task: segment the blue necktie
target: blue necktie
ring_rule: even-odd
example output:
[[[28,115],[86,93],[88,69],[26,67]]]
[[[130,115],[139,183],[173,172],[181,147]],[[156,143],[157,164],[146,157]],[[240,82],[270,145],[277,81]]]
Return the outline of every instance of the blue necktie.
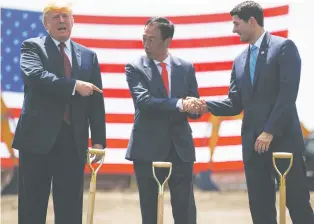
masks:
[[[257,47],[254,45],[250,47],[251,52],[250,53],[250,76],[252,85],[253,85],[254,79],[254,75],[256,63],[257,57]]]

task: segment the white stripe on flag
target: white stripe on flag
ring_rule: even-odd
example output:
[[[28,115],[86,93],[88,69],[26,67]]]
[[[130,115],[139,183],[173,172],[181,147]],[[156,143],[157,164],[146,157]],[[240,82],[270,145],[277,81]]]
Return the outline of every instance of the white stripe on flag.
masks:
[[[216,62],[233,61],[237,55],[239,55],[247,46],[245,43],[240,45],[236,45],[217,47],[192,48],[169,49],[170,54],[181,58],[187,61],[192,63],[207,62]],[[99,63],[110,64],[125,64],[133,61],[141,55],[145,54],[144,50],[140,49],[110,49],[92,48],[97,54]]]
[[[72,37],[85,38],[108,39],[133,40],[141,40],[145,24],[141,25],[107,25],[89,24],[85,24],[75,23],[72,32]],[[188,24],[175,24],[175,30],[174,39],[204,38],[205,37],[217,37],[235,35],[237,34],[232,34],[232,25],[233,27],[231,20],[226,22],[212,23]],[[279,30],[284,29],[288,27],[287,23],[288,15],[282,15],[284,16],[270,17],[266,17],[264,21],[267,28],[267,30]]]
[[[226,70],[226,71],[204,72],[196,72],[196,77],[198,85],[199,88],[212,87],[229,86],[231,75],[231,70]],[[125,73],[102,73],[102,85],[104,89],[128,89],[128,85],[126,79]]]

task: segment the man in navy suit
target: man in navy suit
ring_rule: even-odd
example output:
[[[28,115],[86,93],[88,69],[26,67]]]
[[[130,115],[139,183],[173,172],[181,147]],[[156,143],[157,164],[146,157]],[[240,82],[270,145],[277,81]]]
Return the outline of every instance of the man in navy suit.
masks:
[[[234,24],[233,32],[239,34],[241,42],[248,42],[249,46],[235,59],[232,69],[228,98],[221,101],[207,101],[208,111],[217,116],[230,116],[237,115],[243,110],[244,114],[241,131],[243,151],[243,158],[248,191],[250,210],[254,224],[276,224],[275,191],[274,179],[275,173],[272,163],[272,152],[293,152],[294,160],[293,165],[287,177],[287,205],[293,223],[309,224],[314,223],[313,212],[309,201],[310,197],[306,181],[306,173],[303,154],[305,148],[296,106],[296,100],[299,86],[301,65],[300,55],[294,42],[288,39],[272,35],[263,29],[263,11],[260,5],[252,1],[246,1],[236,6],[230,13]],[[288,166],[288,161],[276,161],[282,173]],[[280,178],[276,176],[278,183]]]
[[[173,169],[169,184],[174,219],[176,224],[196,224],[196,209],[194,200],[192,184],[193,164],[195,160],[195,150],[192,136],[192,132],[187,118],[196,119],[201,115],[189,113],[186,109],[188,105],[195,104],[200,105],[201,103],[194,99],[184,99],[188,96],[199,97],[194,68],[192,64],[170,54],[168,49],[174,34],[174,26],[168,19],[161,17],[152,18],[144,25],[143,44],[147,54],[126,65],[126,79],[133,99],[135,111],[135,119],[126,155],[126,159],[133,161],[139,192],[142,220],[142,224],[157,224],[157,200],[158,188],[152,174],[152,161],[165,161],[172,162]],[[162,183],[168,170],[157,169],[155,173]]]
[[[104,149],[106,145],[104,110],[104,103],[100,70],[96,54],[90,50],[74,42],[70,38],[73,22],[71,7],[51,4],[43,10],[43,24],[50,35],[26,40],[22,43],[20,64],[24,85],[24,101],[22,111],[16,128],[13,147],[19,150],[19,179],[18,214],[19,224],[25,224],[46,223],[47,204],[52,184],[55,219],[55,224],[73,223],[77,224],[82,223],[83,179],[87,153],[90,127],[93,148]],[[97,157],[92,162],[96,162],[101,158]]]

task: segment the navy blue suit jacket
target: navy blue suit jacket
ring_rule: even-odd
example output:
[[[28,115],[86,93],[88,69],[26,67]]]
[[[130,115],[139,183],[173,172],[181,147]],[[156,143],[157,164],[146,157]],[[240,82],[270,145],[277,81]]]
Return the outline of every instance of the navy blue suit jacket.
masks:
[[[70,104],[71,108],[72,127],[73,127],[75,143],[79,154],[84,158],[88,148],[89,128],[90,126],[91,134],[92,144],[101,144],[106,147],[104,98],[101,93],[96,92],[91,96],[87,97],[83,97],[78,93],[72,94],[76,80],[80,80],[93,83],[102,90],[102,84],[99,65],[97,57],[95,53],[83,46],[71,41],[72,51],[72,70],[71,79],[65,79],[64,72],[63,60],[57,47],[50,36],[38,38],[32,38],[23,42],[21,48],[21,57],[20,64],[22,75],[24,82],[24,101],[20,117],[16,128],[15,135],[12,147],[22,151],[41,154],[47,153],[52,148],[60,130],[62,123],[66,104]]]
[[[266,32],[262,42],[256,64],[253,86],[251,83],[249,72],[249,47],[236,57],[232,69],[230,87],[227,100],[219,101],[206,101],[211,113],[217,116],[230,116],[237,115],[243,110],[244,114],[241,131],[243,150],[243,158],[244,162],[248,161],[254,148],[254,144],[257,138],[263,131],[272,134],[274,137],[269,150],[276,151],[292,152],[305,150],[304,143],[295,102],[297,97],[300,79],[301,61],[299,53],[293,41],[288,39],[272,35]]]
[[[192,64],[181,59],[171,56],[171,98],[168,97],[160,74],[154,62],[144,55],[132,63],[126,64],[126,79],[133,99],[135,112],[134,123],[126,155],[126,159],[131,160],[150,161],[165,160],[169,152],[171,145],[173,144],[178,154],[183,161],[195,161],[195,150],[192,137],[192,131],[188,122],[188,117],[195,119],[201,117],[198,115],[193,115],[179,111],[176,105],[179,99],[189,96],[199,97],[198,91],[198,87],[195,75],[195,71]]]

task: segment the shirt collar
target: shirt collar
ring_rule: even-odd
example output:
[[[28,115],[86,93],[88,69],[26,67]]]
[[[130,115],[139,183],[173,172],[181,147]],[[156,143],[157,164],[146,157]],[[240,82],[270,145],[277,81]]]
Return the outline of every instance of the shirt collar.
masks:
[[[66,47],[69,51],[71,48],[71,42],[70,37],[68,40],[64,42],[66,46]],[[60,41],[57,40],[51,37],[53,41],[56,45],[58,47],[59,47]]]
[[[170,56],[169,53],[167,57],[163,62],[167,64],[166,65],[170,66],[171,62],[170,61]],[[158,65],[161,63],[160,61],[154,60],[155,64]]]
[[[262,34],[254,44],[254,46],[255,46],[259,49],[260,49],[263,39],[266,33],[266,32],[265,30]],[[252,47],[252,45],[249,46]]]

